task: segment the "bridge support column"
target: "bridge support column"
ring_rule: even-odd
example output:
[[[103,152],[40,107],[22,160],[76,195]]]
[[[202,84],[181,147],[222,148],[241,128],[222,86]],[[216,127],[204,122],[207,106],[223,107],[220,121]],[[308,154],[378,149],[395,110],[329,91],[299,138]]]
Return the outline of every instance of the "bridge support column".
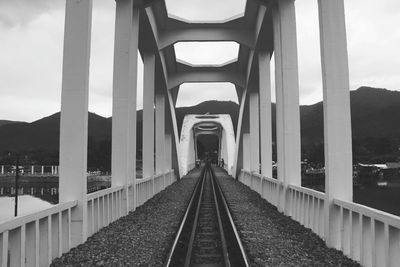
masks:
[[[88,118],[88,95],[91,29],[92,19],[92,0],[84,0],[80,1],[66,1],[66,10],[64,44],[64,53],[61,104],[60,137],[60,176],[59,181],[60,193],[59,195],[60,203],[69,201],[78,200],[78,205],[71,210],[71,246],[74,247],[84,242],[87,238],[87,160]]]
[[[144,54],[143,58],[144,64],[144,74],[143,97],[143,143],[142,147],[143,153],[143,178],[154,177],[154,111],[155,84],[155,54]]]
[[[353,201],[352,164],[351,116],[350,109],[349,74],[348,67],[348,60],[346,36],[344,4],[343,0],[319,0],[320,41],[322,65],[323,91],[324,117],[325,164],[325,190],[326,194],[325,207],[325,238],[329,246],[340,249],[340,210],[336,209],[333,204],[334,199],[349,201]]]
[[[271,99],[270,60],[270,53],[266,51],[260,51],[258,56],[259,64],[259,91],[260,97],[259,101],[260,105],[260,134],[261,166],[261,174],[267,177],[272,178],[272,134]]]
[[[278,209],[288,215],[291,215],[288,198],[287,189],[289,185],[301,186],[301,155],[300,132],[299,95],[298,72],[297,51],[296,28],[295,9],[294,0],[280,0],[274,8],[273,16],[274,30],[275,61],[276,65],[275,69],[276,73],[276,102],[277,124],[277,143],[278,165],[278,180],[283,183],[280,194]]]
[[[239,179],[240,172],[243,167],[243,122],[245,111],[245,107],[247,95],[247,88],[242,91],[241,97],[239,97],[240,101],[239,115],[238,120],[236,135],[236,143],[234,159],[233,166],[232,175],[238,179]],[[239,91],[239,88],[237,88],[237,91]],[[239,92],[238,95],[240,95]]]
[[[139,11],[133,7],[133,0],[116,0],[116,14],[114,52],[113,93],[112,140],[112,187],[123,186],[124,188],[122,199],[122,210],[123,214],[127,214],[130,210],[134,210],[136,206],[135,188],[136,178],[136,132],[137,74],[138,41],[139,27]],[[134,186],[129,188],[129,184]]]
[[[155,154],[156,162],[155,167],[156,165],[156,174],[160,174],[165,172],[165,162],[166,158],[165,149],[165,112],[165,95],[162,93],[156,95],[155,99],[156,105],[156,132],[155,130],[156,138],[156,150]]]
[[[170,112],[169,112],[172,124],[171,123],[173,134],[172,143],[172,155],[173,153],[172,161],[172,165],[179,177],[179,178],[183,176],[182,169],[179,157],[178,158],[179,152],[179,135],[178,131],[177,124],[175,109],[176,97],[179,89],[175,91],[176,93],[171,92],[174,90],[169,90],[168,93],[168,100]]]
[[[244,107],[242,125],[242,162],[242,166],[244,170],[251,171],[251,142],[250,137],[251,139],[250,132],[250,115],[249,108],[250,110],[249,103],[249,97],[246,97],[246,102]]]
[[[164,111],[165,117],[165,147],[165,156],[164,173],[171,170],[173,168],[172,165],[172,157],[173,159],[172,149],[173,139],[172,141],[173,135],[173,133],[171,116],[168,103],[165,103],[164,108],[165,106],[165,113]]]
[[[260,145],[259,122],[259,95],[257,91],[253,91],[249,93],[249,105],[250,127],[250,147],[249,145],[250,151],[250,171],[259,174],[260,164],[260,152],[259,154],[260,149]]]

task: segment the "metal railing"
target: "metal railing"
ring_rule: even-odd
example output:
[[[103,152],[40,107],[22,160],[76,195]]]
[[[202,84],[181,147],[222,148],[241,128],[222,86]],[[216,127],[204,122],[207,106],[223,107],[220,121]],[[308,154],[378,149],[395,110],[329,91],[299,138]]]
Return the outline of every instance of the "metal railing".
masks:
[[[119,186],[98,191],[87,195],[87,218],[88,236],[90,236],[98,231],[102,228],[108,225],[112,222],[123,216],[122,207],[122,196],[124,188],[123,186]]]
[[[4,267],[11,266],[48,266],[54,258],[59,257],[64,253],[71,249],[71,214],[78,205],[78,200],[58,204],[51,208],[23,216],[11,219],[0,224],[0,266]],[[108,225],[126,214],[126,205],[124,206],[126,199],[125,190],[132,190],[132,185],[128,186],[120,186],[102,190],[88,194],[86,199],[87,211],[87,236],[91,236],[102,228]],[[173,169],[166,173],[157,175],[149,178],[136,180],[135,188],[136,192],[136,208],[158,193],[177,180]]]
[[[77,205],[78,201],[72,201],[67,203],[62,203],[45,210],[13,219],[0,224],[0,258],[1,266],[46,266],[50,264],[53,259],[60,256],[71,249],[71,212]]]
[[[355,260],[359,261],[364,266],[399,266],[400,260],[400,217],[375,209],[351,202],[338,200],[334,200],[334,207],[338,213],[339,225],[337,232],[338,241],[340,248],[344,254]]]
[[[364,266],[398,266],[400,259],[400,217],[395,215],[362,205],[353,202],[334,199],[332,209],[330,220],[334,221],[333,226],[329,230],[330,239],[333,239],[332,244],[350,258],[359,262]],[[286,212],[293,220],[297,221],[307,228],[311,229],[315,233],[325,240],[327,239],[325,230],[326,202],[326,194],[324,193],[300,186],[288,185],[286,189],[283,189],[284,185],[278,180],[261,176],[261,175],[244,170],[240,170],[239,181],[248,186],[253,190],[257,192],[270,203],[278,207],[280,199],[285,192],[286,203],[285,206]]]
[[[288,206],[290,211],[291,217],[307,228],[309,228],[315,233],[321,237],[324,237],[324,208],[325,194],[308,188],[290,185],[288,187],[289,200],[290,202]]]

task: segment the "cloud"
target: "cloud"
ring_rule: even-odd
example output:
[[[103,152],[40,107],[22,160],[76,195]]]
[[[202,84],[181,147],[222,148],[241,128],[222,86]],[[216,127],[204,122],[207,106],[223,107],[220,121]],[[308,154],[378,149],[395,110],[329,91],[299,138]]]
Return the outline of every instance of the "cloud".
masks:
[[[234,2],[231,0],[187,0],[183,1],[179,0],[165,0],[168,13],[182,18],[187,20],[202,21],[218,21],[225,20],[240,14],[244,13],[245,5],[247,0],[235,0]]]
[[[237,59],[239,48],[239,44],[235,42],[183,42],[177,43],[174,46],[176,54],[176,58],[195,65],[220,65],[232,60]]]
[[[2,118],[23,119],[27,119],[31,120],[43,115],[48,115],[48,108],[56,105],[48,105],[48,102],[58,103],[56,111],[59,109],[62,55],[62,31],[58,30],[63,27],[63,20],[58,19],[63,15],[62,10],[55,10],[50,13],[42,13],[29,23],[24,26],[20,25],[10,28],[0,24],[0,31],[2,35],[2,42],[0,42],[0,93],[2,97],[0,101],[0,113]],[[16,115],[20,113],[19,106],[20,103],[26,103],[26,109],[42,110],[42,112],[27,112],[24,117]],[[32,108],[35,104],[38,108]],[[5,95],[9,99],[4,99]]]
[[[3,24],[7,27],[13,27],[19,25],[25,25],[43,14],[43,13],[50,12],[55,9],[59,9],[63,7],[64,1],[44,0],[34,0],[36,1],[28,0],[16,0],[10,1],[4,0],[0,2],[0,24]]]
[[[58,111],[60,106],[62,59],[65,1],[51,0],[0,0],[0,95],[0,119],[11,119],[31,121]],[[355,89],[363,85],[400,90],[400,76],[397,72],[400,68],[400,31],[396,30],[400,13],[400,1],[392,0],[381,0],[377,6],[376,0],[353,0],[345,2],[350,75],[350,88]],[[89,109],[104,116],[111,116],[115,2],[111,0],[94,1],[91,63],[90,78],[90,94]],[[296,6],[300,89],[300,103],[305,104],[314,103],[322,99],[322,88],[317,1],[295,1]],[[185,1],[167,0],[168,11],[177,15],[197,20],[203,18],[207,20],[223,19],[243,11],[245,0],[236,1],[226,0],[189,0]],[[184,84],[179,97],[178,105],[190,105],[208,99],[232,100],[236,98],[233,87],[228,84]],[[204,55],[211,55],[211,59],[224,61],[229,49],[219,49],[209,48],[203,53],[193,53],[197,48],[191,47],[182,49],[184,57],[190,57],[194,60],[200,60]],[[142,107],[143,79],[143,63],[138,59],[138,107]],[[274,67],[271,61],[272,87],[274,89]],[[274,99],[274,93],[272,88],[272,99]]]

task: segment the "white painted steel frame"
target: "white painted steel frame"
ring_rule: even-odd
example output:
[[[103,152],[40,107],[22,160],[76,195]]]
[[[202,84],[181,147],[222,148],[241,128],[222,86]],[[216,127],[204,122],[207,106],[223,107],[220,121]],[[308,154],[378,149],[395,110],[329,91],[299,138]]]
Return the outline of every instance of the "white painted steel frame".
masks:
[[[86,240],[88,236],[142,204],[177,179],[171,167],[179,152],[179,140],[175,110],[176,96],[182,82],[228,81],[236,84],[240,106],[236,139],[235,156],[232,173],[283,212],[312,230],[327,241],[328,245],[342,250],[345,254],[367,266],[395,266],[400,260],[400,218],[352,202],[352,164],[348,64],[343,0],[318,0],[324,99],[324,120],[326,183],[326,195],[300,186],[300,128],[298,94],[297,45],[294,0],[266,1],[247,1],[245,17],[219,24],[188,23],[160,16],[165,6],[163,0],[137,7],[134,0],[117,0],[116,17],[113,98],[113,109],[112,188],[86,195],[87,130],[88,92],[92,0],[77,1],[67,1],[66,10],[60,138],[60,204],[48,210],[12,220],[0,225],[1,266],[7,266],[9,250],[12,265],[47,265],[55,257]],[[179,65],[173,55],[172,44],[181,41],[229,41],[237,41],[241,47],[237,62],[229,66],[196,67]],[[144,114],[144,167],[144,179],[135,180],[136,142],[136,63],[138,49],[142,49],[145,67]],[[275,60],[278,172],[278,179],[272,179],[271,156],[270,84],[269,61],[273,51]],[[165,84],[167,105],[158,94],[154,103],[156,71],[157,66],[162,72],[161,78]],[[140,27],[152,37],[141,42],[156,42],[146,47],[140,44],[139,31]],[[156,101],[156,135],[154,131],[154,105]],[[139,25],[139,13],[145,16],[143,25]],[[154,143],[158,156],[154,167]],[[260,79],[256,89],[252,87],[256,78]],[[57,173],[57,167],[51,167],[51,173]],[[273,37],[269,33],[266,27],[271,27]],[[155,52],[147,47],[157,47]],[[6,173],[2,165],[1,174]]]

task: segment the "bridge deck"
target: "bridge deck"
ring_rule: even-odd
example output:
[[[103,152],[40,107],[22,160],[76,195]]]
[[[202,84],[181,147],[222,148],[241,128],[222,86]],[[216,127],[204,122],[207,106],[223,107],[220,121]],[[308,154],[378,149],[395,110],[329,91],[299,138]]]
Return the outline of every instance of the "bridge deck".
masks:
[[[112,265],[129,266],[161,266],[164,259],[170,248],[192,190],[197,179],[182,179],[157,195],[135,211],[106,227],[88,239],[86,243],[81,245],[53,261],[52,266],[108,266]],[[218,168],[213,168],[225,194],[246,251],[252,266],[360,266],[346,257],[339,251],[327,248],[324,242],[316,235],[296,222],[278,212],[275,207],[269,204],[256,193],[241,183],[230,178],[225,172]],[[188,175],[195,178],[200,174],[197,170]]]

